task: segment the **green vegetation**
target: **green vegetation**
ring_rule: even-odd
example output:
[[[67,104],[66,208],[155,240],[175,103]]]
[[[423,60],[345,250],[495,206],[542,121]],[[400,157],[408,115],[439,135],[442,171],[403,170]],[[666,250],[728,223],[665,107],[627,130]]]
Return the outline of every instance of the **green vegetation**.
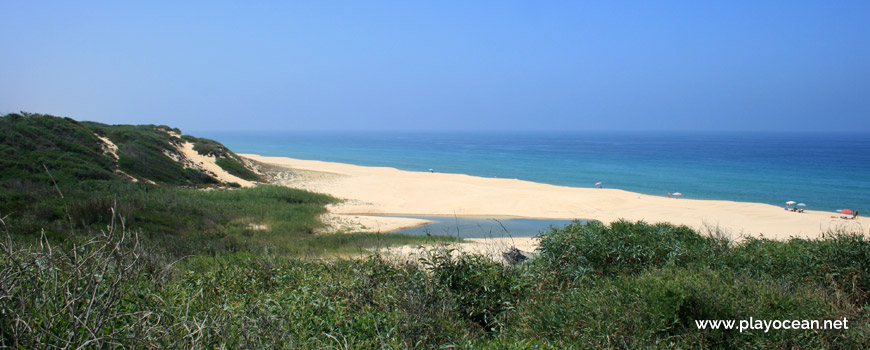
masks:
[[[50,240],[26,247],[7,242],[1,244],[0,268],[7,297],[0,299],[0,338],[5,346],[40,347],[44,344],[119,344],[127,347],[192,348],[330,348],[538,348],[866,348],[870,341],[867,310],[868,242],[860,235],[839,234],[819,241],[793,240],[786,242],[754,240],[736,246],[715,238],[683,235],[684,227],[617,222],[610,225],[578,223],[543,233],[540,254],[530,261],[511,266],[436,246],[417,263],[390,261],[378,255],[352,260],[310,260],[279,253],[245,253],[197,254],[180,261],[171,261],[116,226],[90,238],[80,237],[73,255],[70,246],[50,246]],[[747,318],[767,320],[807,320],[849,319],[849,330],[697,330],[694,320]],[[635,259],[654,250],[618,243],[654,232],[664,237],[653,259]],[[563,254],[577,242],[597,238],[609,243],[597,246],[607,253],[577,253],[582,259]],[[708,247],[712,253],[686,259],[684,245]],[[625,258],[636,258],[614,270],[601,261],[621,261]],[[779,263],[805,261],[798,265]]]
[[[666,265],[685,266],[710,256],[718,247],[715,241],[703,238],[693,230],[686,227],[676,227],[664,224],[653,225],[641,224],[620,221],[607,225],[594,221],[584,225],[571,225],[562,230],[555,230],[545,234],[546,239],[541,242],[541,247],[544,253],[541,260],[550,264],[550,268],[558,272],[558,277],[569,280],[587,277],[591,274],[602,276],[616,276],[640,272],[652,266],[661,266]]]
[[[529,269],[550,272],[540,276],[547,279],[532,290],[542,291],[513,315],[514,320],[528,323],[526,337],[537,337],[542,334],[559,335],[558,339],[573,344],[595,344],[610,347],[668,347],[674,345],[685,348],[709,347],[724,348],[762,347],[785,348],[866,348],[870,338],[866,283],[870,280],[870,244],[861,234],[834,234],[823,240],[792,239],[786,242],[753,238],[738,244],[719,238],[702,236],[686,228],[665,224],[654,225],[621,221],[605,225],[598,222],[572,225],[541,234],[541,253]],[[747,320],[751,317],[757,320],[850,319],[850,330],[772,330],[767,333],[756,331],[698,330],[695,321],[712,319]]]
[[[216,141],[207,139],[194,137],[189,135],[182,136],[182,140],[188,142],[192,142],[194,145],[193,149],[202,155],[211,156],[219,158],[230,158],[238,160],[238,156],[222,144]]]
[[[168,135],[169,126],[113,126],[38,115],[8,115],[0,120],[0,348],[343,348],[621,348],[812,348],[857,349],[870,347],[870,241],[860,234],[837,233],[820,240],[775,241],[751,238],[738,243],[700,234],[686,227],[638,222],[578,223],[540,233],[540,248],[531,259],[512,265],[450,250],[450,237],[364,234],[319,234],[323,224],[318,218],[335,199],[325,195],[275,186],[235,189],[217,187],[201,173],[184,168],[167,155],[178,140],[194,142],[196,151],[237,163],[238,157],[216,141]],[[749,320],[849,320],[847,330],[698,330],[696,320]],[[378,253],[378,248],[408,244],[434,244],[418,261],[392,260]],[[119,160],[105,153],[95,134],[110,138],[119,148]],[[142,181],[130,182],[118,170]]]
[[[60,182],[90,179],[104,180],[114,178],[111,158],[103,154],[99,141],[90,129],[77,121],[67,118],[44,117],[11,114],[0,118],[0,179],[5,186],[11,184],[24,186],[33,181],[50,181],[42,164],[50,165],[56,169],[63,169],[62,173],[55,174],[55,178]]]
[[[13,114],[0,118],[0,149],[3,153],[0,183],[0,215],[8,225],[11,234],[27,242],[35,242],[41,232],[58,243],[67,245],[71,230],[92,234],[109,225],[115,212],[127,229],[138,232],[141,240],[170,259],[199,254],[217,255],[242,251],[256,253],[270,252],[300,256],[316,256],[335,253],[348,254],[379,246],[420,243],[426,239],[399,236],[380,239],[365,234],[336,236],[312,234],[324,227],[318,216],[326,212],[323,206],[336,200],[329,196],[276,186],[265,186],[227,191],[203,191],[196,189],[217,182],[207,175],[192,169],[186,169],[167,155],[175,151],[175,144],[183,140],[205,147],[207,154],[219,157],[218,162],[233,173],[246,179],[257,180],[258,176],[239,162],[240,158],[218,142],[190,136],[175,137],[166,131],[181,132],[166,126],[109,125],[34,114]],[[103,145],[96,135],[111,139],[118,147],[117,168],[113,156],[104,152]],[[132,182],[115,172],[116,168],[142,181]],[[156,181],[157,185],[144,183],[145,179]]]
[[[241,158],[222,144],[217,141],[185,135],[180,138],[184,141],[193,143],[193,149],[198,153],[202,155],[216,157],[216,164],[229,173],[245,180],[252,181],[262,181],[261,177],[243,164]]]
[[[294,242],[298,245],[296,251],[309,255],[314,254],[323,256],[330,254],[337,256],[349,256],[370,255],[373,250],[377,251],[383,248],[402,246],[416,246],[436,244],[448,244],[465,242],[460,238],[449,236],[427,236],[396,234],[366,233],[337,233],[335,234],[319,234],[306,237],[300,241]]]
[[[64,184],[87,180],[119,180],[123,178],[116,170],[122,171],[136,179],[174,185],[190,185],[216,184],[217,180],[203,173],[190,169],[186,169],[167,155],[176,152],[174,146],[179,140],[170,136],[166,131],[168,127],[119,125],[108,125],[90,122],[78,122],[72,119],[33,114],[10,114],[0,118],[0,160],[2,185],[9,186],[11,181],[19,183],[33,181],[43,182],[49,180],[43,164],[51,171],[58,183]],[[104,151],[104,145],[96,136],[108,137],[118,148],[117,153],[118,159]]]
[[[170,156],[181,157],[175,148],[183,142],[193,142],[198,153],[217,157],[218,165],[228,172],[246,180],[259,181],[259,176],[243,165],[240,158],[220,143],[212,140],[187,136],[176,137],[168,132],[180,134],[180,130],[165,126],[143,125],[109,125],[92,122],[79,122],[69,118],[24,113],[7,115],[0,118],[0,178],[3,182],[36,180],[45,181],[48,177],[43,165],[47,166],[59,184],[87,180],[114,180],[123,179],[122,172],[141,181],[151,181],[161,184],[188,186],[217,185],[218,181],[207,174],[184,166]],[[117,159],[105,152],[104,145],[96,136],[105,137],[117,146]]]
[[[331,197],[310,192],[274,186],[264,186],[235,190],[204,191],[184,188],[158,187],[143,189],[142,185],[126,184],[112,188],[114,196],[108,196],[69,201],[69,207],[77,225],[95,230],[109,222],[114,208],[121,214],[127,227],[141,231],[143,240],[152,241],[172,255],[178,257],[193,254],[216,254],[241,251],[261,252],[267,249],[278,252],[307,252],[308,247],[296,241],[308,238],[323,225],[318,217],[325,212],[324,205],[335,201]],[[54,229],[62,233],[64,222],[58,222]],[[99,189],[105,194],[107,189]]]
[[[229,173],[245,180],[254,181],[261,181],[260,176],[250,170],[238,161],[230,158],[220,158],[216,160],[216,164]]]

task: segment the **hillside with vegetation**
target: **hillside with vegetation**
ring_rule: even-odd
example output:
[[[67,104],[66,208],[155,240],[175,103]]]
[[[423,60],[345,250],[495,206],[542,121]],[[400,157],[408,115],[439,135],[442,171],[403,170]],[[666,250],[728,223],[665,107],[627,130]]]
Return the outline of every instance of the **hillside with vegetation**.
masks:
[[[337,199],[321,194],[264,184],[240,189],[186,163],[177,153],[179,143],[192,142],[197,153],[214,157],[228,173],[256,181],[259,177],[254,168],[218,142],[192,137],[166,126],[116,126],[41,115],[12,114],[0,118],[0,348],[286,348],[290,349],[445,348],[519,349],[536,348],[689,348],[862,349],[870,346],[870,242],[860,233],[832,232],[822,239],[777,241],[751,238],[741,241],[680,226],[621,221],[576,223],[541,232],[539,248],[528,260],[510,263],[454,250],[447,238],[360,234],[322,234],[320,216]],[[698,320],[837,320],[848,319],[848,330],[698,330]],[[401,244],[431,244],[419,261],[395,260],[379,254],[372,248]]]
[[[119,223],[171,259],[197,254],[217,254],[242,251],[269,251],[300,255],[319,255],[323,251],[348,251],[379,244],[388,244],[374,235],[359,234],[348,238],[312,234],[324,227],[319,217],[326,212],[324,205],[337,201],[330,196],[262,183],[254,188],[240,188],[236,183],[222,182],[206,169],[199,167],[179,150],[182,144],[191,143],[198,154],[210,157],[228,173],[250,181],[261,181],[261,175],[245,160],[217,141],[181,134],[180,130],[166,126],[144,125],[109,125],[44,115],[23,113],[0,116],[0,215],[11,235],[26,242],[34,242],[42,235],[65,242],[72,236],[98,233],[114,222]],[[393,238],[395,244],[407,242],[412,238],[402,236]]]

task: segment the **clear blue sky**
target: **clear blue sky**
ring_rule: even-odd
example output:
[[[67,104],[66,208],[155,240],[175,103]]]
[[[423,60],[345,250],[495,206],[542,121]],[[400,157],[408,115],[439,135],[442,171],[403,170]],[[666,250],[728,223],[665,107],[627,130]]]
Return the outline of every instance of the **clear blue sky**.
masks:
[[[115,1],[89,2],[2,1],[0,8],[0,113],[27,111],[112,123],[168,124],[188,130],[448,130],[452,129],[703,130],[870,131],[870,1],[607,1],[591,2],[491,1],[398,1],[226,2],[150,1],[135,5]]]

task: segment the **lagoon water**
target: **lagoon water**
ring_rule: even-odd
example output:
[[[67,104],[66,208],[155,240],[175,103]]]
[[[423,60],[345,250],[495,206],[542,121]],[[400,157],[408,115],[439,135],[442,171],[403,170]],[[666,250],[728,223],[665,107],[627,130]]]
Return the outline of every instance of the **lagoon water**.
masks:
[[[218,140],[237,152],[348,163],[360,165],[394,167],[402,170],[459,173],[487,177],[512,178],[566,186],[589,187],[600,180],[604,187],[664,196],[669,192],[681,192],[684,198],[729,200],[783,205],[788,200],[803,202],[812,210],[833,210],[847,208],[870,211],[870,134],[676,132],[666,133],[644,132],[627,133],[605,132],[442,132],[422,133],[328,132],[287,133],[199,132],[194,134]]]
[[[564,220],[517,218],[509,218],[462,216],[455,217],[447,216],[403,216],[401,217],[417,218],[431,221],[430,224],[399,230],[392,233],[415,235],[423,235],[427,234],[465,238],[499,238],[522,237],[533,237],[542,232],[548,230],[551,226],[560,228],[572,223],[574,220]]]

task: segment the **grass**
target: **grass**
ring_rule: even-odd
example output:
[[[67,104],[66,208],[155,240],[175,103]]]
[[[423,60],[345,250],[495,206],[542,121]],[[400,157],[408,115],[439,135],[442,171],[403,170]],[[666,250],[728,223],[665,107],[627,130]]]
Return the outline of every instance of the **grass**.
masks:
[[[57,344],[159,348],[268,347],[311,348],[675,348],[866,348],[870,340],[867,292],[862,286],[868,267],[862,236],[842,234],[819,240],[766,241],[724,244],[718,238],[702,237],[703,245],[676,226],[626,222],[577,224],[544,232],[538,257],[517,265],[502,264],[478,255],[463,254],[443,248],[432,248],[418,263],[388,260],[379,254],[359,259],[306,260],[291,254],[247,251],[197,254],[175,261],[128,230],[119,228],[118,218],[103,233],[79,237],[74,245],[53,245],[46,235],[37,244],[21,245],[8,237],[0,246],[0,276],[4,276],[0,307],[0,345],[29,348]],[[698,330],[694,320],[748,318],[766,320],[819,320],[848,318],[849,330],[746,330]],[[296,241],[310,247],[403,243],[408,237],[389,238],[372,235],[330,235]],[[579,259],[559,254],[578,242],[605,235],[618,236],[596,247],[608,252]],[[644,237],[658,231],[663,242],[650,251],[642,245],[620,244],[620,236]],[[621,257],[642,256],[645,251],[652,259],[636,259],[614,268],[596,265],[596,261],[621,261]],[[685,260],[686,240],[709,252]],[[584,266],[576,276],[562,273],[570,263]],[[804,265],[779,264],[783,261],[807,261]],[[850,285],[836,275],[852,276]],[[229,191],[218,196],[238,196]]]
[[[425,272],[409,264],[396,265],[377,259],[341,261],[326,263],[304,261],[275,255],[258,256],[247,253],[223,254],[215,257],[198,255],[171,265],[141,247],[129,233],[115,226],[108,231],[74,247],[42,245],[29,248],[13,248],[5,243],[1,245],[0,274],[5,277],[0,302],[0,345],[27,348],[69,344],[100,347],[110,345],[140,348],[200,348],[216,346],[239,348],[280,347],[322,348],[346,343],[353,347],[385,346],[403,348],[448,341],[456,335],[464,338],[465,320],[451,312],[452,302],[437,284],[432,283]]]
[[[153,186],[144,184],[91,182],[62,187],[65,197],[63,201],[47,189],[41,194],[46,197],[34,205],[45,210],[26,210],[6,218],[12,226],[12,233],[31,238],[43,229],[50,238],[62,238],[68,236],[69,224],[63,213],[65,206],[69,208],[75,228],[85,231],[94,231],[106,227],[115,212],[128,228],[142,232],[141,239],[175,257],[197,254],[218,254],[242,251],[261,252],[268,250],[279,253],[299,252],[308,247],[297,243],[313,236],[323,225],[318,216],[326,212],[324,205],[336,201],[332,197],[305,191],[275,186],[263,186],[242,189],[206,191],[184,188]]]
[[[857,234],[837,234],[818,240],[749,240],[740,244],[698,235],[684,227],[630,222],[574,224],[542,233],[540,251],[531,261],[510,265],[440,247],[430,249],[418,263],[389,260],[380,254],[351,260],[309,258],[359,253],[373,247],[450,240],[443,238],[361,234],[339,235],[283,235],[272,229],[244,234],[246,225],[256,222],[286,229],[307,227],[283,216],[312,214],[291,205],[312,205],[329,200],[316,194],[266,187],[247,190],[193,191],[194,197],[174,193],[178,208],[213,203],[201,210],[211,213],[233,213],[221,203],[238,203],[238,215],[226,221],[225,232],[237,232],[235,249],[205,249],[193,238],[153,241],[121,224],[120,216],[109,217],[109,226],[99,231],[83,226],[75,229],[64,244],[46,234],[33,241],[19,241],[4,222],[7,238],[0,246],[0,275],[4,280],[0,298],[0,345],[30,348],[56,344],[167,348],[260,347],[325,348],[438,348],[442,347],[505,348],[865,348],[870,342],[870,319],[865,286],[870,261],[866,240]],[[747,318],[766,320],[820,320],[848,318],[849,330],[795,330],[749,331],[696,329],[695,320]],[[182,258],[176,257],[178,246],[199,247]],[[263,208],[292,206],[272,212]],[[156,192],[158,199],[171,194]]]
[[[862,234],[839,233],[817,240],[792,239],[787,241],[752,239],[737,243],[714,237],[704,237],[684,227],[662,224],[619,221],[606,225],[599,222],[577,223],[541,234],[541,253],[530,269],[549,272],[533,290],[544,292],[531,297],[533,301],[513,315],[516,321],[529,324],[523,333],[526,337],[549,339],[556,338],[567,343],[600,347],[705,347],[728,348],[762,347],[785,348],[863,348],[868,341],[867,279],[870,275],[870,247]],[[746,332],[714,330],[699,331],[693,321],[711,319],[747,319],[751,318],[764,320],[839,319],[845,317],[856,323],[851,330]]]
[[[683,266],[703,259],[716,251],[723,243],[713,239],[706,239],[690,228],[665,224],[651,224],[620,221],[607,225],[597,221],[592,221],[586,224],[573,224],[561,229],[554,229],[542,234],[541,248],[543,252],[541,259],[544,263],[549,263],[551,268],[558,272],[559,277],[567,279],[575,279],[592,275],[607,276],[614,276],[637,273],[651,267],[661,267],[666,265]]]
[[[4,288],[0,300],[0,340],[3,346],[30,348],[61,344],[147,348],[279,347],[300,348],[668,348],[865,348],[870,342],[866,301],[856,296],[867,291],[845,289],[814,272],[798,275],[782,272],[772,263],[768,271],[756,262],[809,254],[832,270],[864,265],[866,261],[835,262],[822,254],[860,250],[847,244],[849,235],[814,241],[764,242],[785,248],[768,250],[768,259],[734,263],[734,256],[758,253],[753,243],[733,245],[689,263],[674,264],[673,260],[606,275],[594,268],[586,270],[587,278],[565,278],[543,258],[550,248],[543,248],[538,258],[512,267],[477,255],[459,254],[448,249],[433,249],[421,259],[422,264],[387,260],[380,256],[348,260],[307,260],[287,255],[244,252],[194,255],[179,261],[169,260],[116,224],[102,234],[80,239],[75,246],[51,245],[51,240],[43,237],[40,244],[24,246],[5,240],[0,246],[0,269]],[[850,319],[850,330],[782,331],[697,330],[694,321],[701,319]],[[647,230],[646,224],[619,222],[609,225],[591,224],[585,233],[582,224],[549,232],[542,240],[554,239],[555,233],[595,234],[614,227]],[[607,244],[616,256],[636,249]],[[350,235],[344,243],[370,238]],[[664,251],[680,250],[678,240]],[[541,247],[555,247],[553,241]]]
[[[252,181],[260,181],[262,180],[259,175],[250,170],[238,161],[230,158],[218,158],[215,163],[223,169],[229,173],[245,180]]]

